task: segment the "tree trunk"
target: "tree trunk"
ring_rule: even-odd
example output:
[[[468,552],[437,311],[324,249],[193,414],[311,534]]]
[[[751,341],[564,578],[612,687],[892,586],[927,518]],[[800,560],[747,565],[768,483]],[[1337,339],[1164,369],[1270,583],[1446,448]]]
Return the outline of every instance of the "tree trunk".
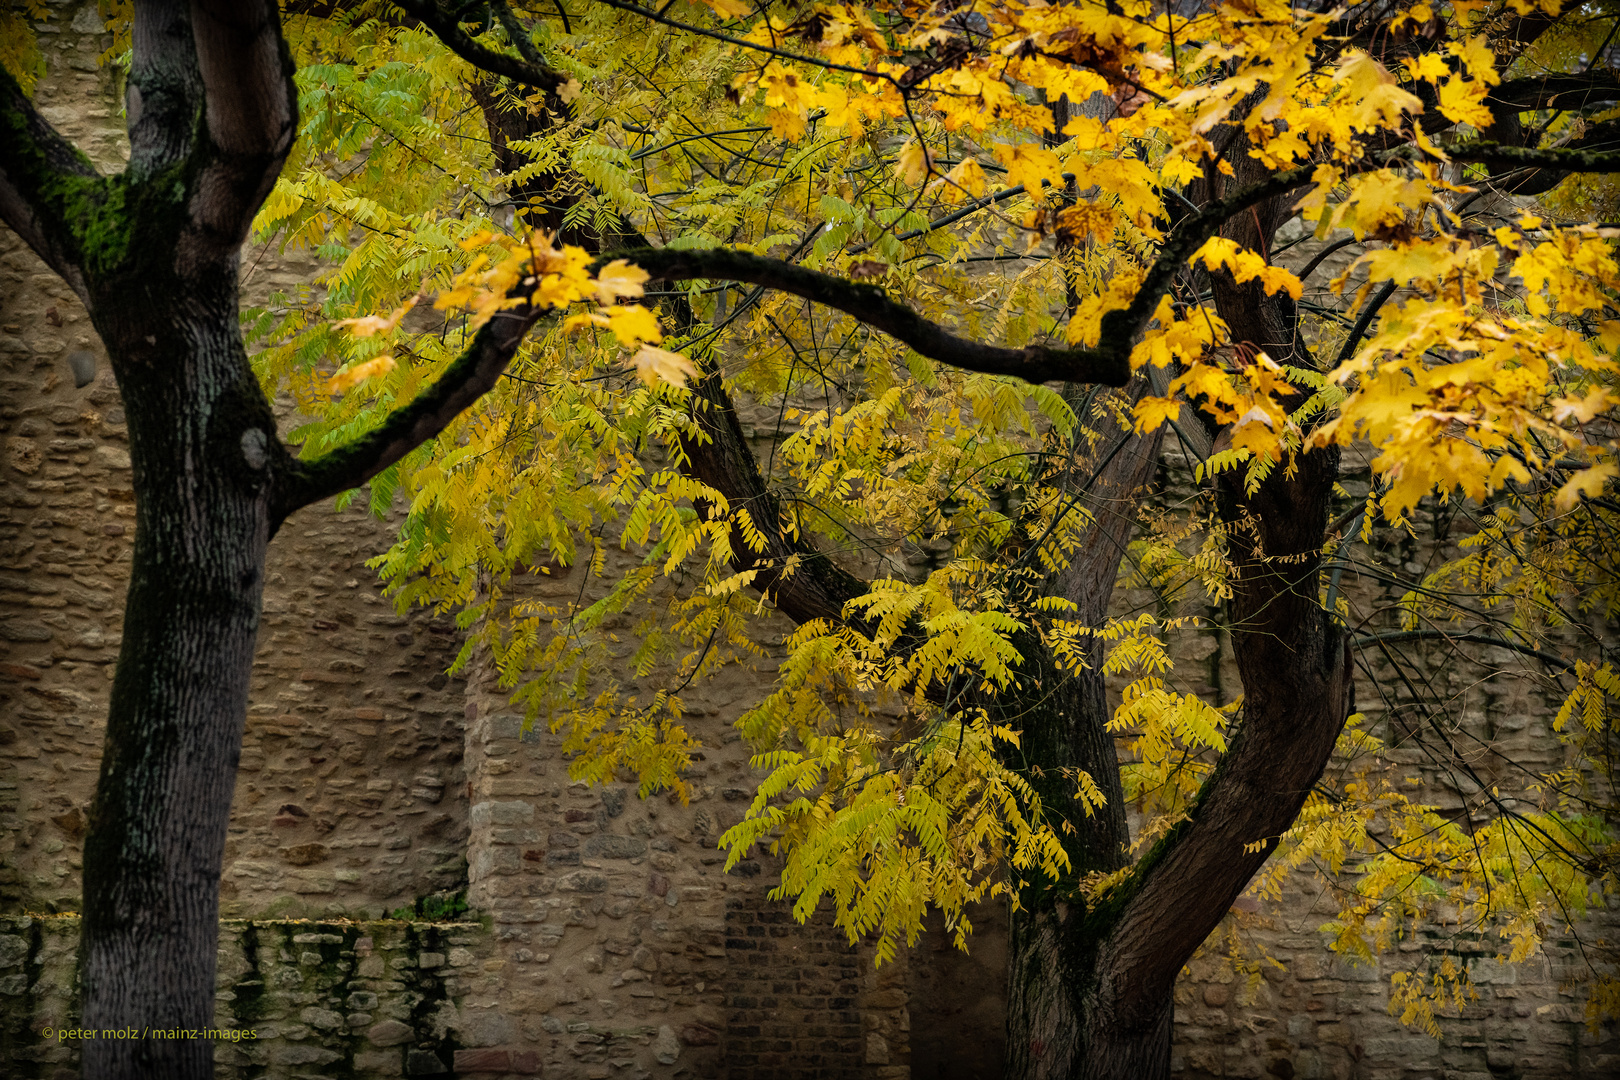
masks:
[[[1091,639],[1084,671],[1062,671],[1033,632],[1014,639],[1023,660],[1016,689],[980,703],[1023,735],[1017,764],[1040,796],[1049,820],[1068,819],[1061,831],[1071,862],[1071,876],[1062,882],[1030,881],[1019,891],[1019,907],[1010,915],[1006,1076],[1011,1080],[1050,1080],[1082,1076],[1118,1042],[1114,1018],[1097,1014],[1095,962],[1102,935],[1075,886],[1088,872],[1114,872],[1127,865],[1129,834],[1115,738],[1106,728],[1110,715],[1102,667],[1104,651],[1099,640]],[[1110,409],[1099,419],[1087,415],[1082,398],[1070,387],[1068,396],[1082,422],[1100,427],[1096,444],[1073,467],[1064,488],[1072,497],[1085,497],[1094,519],[1082,548],[1067,567],[1045,586],[1047,595],[1063,596],[1077,606],[1072,616],[1089,627],[1103,624],[1120,564],[1135,526],[1137,494],[1151,481],[1163,436],[1142,437],[1118,425]],[[1091,811],[1075,800],[1075,768],[1088,772],[1107,801]],[[1168,1022],[1164,1023],[1156,1052],[1168,1063]],[[1140,379],[1126,390],[1127,405],[1148,390]],[[1146,1076],[1150,1073],[1128,1070],[1097,1075]]]
[[[1277,469],[1252,498],[1242,497],[1240,475],[1223,492],[1222,506],[1234,569],[1233,640],[1246,697],[1239,729],[1187,815],[1134,866],[1132,876],[1080,922],[1068,947],[1082,961],[1071,966],[1086,981],[1080,1038],[1084,1053],[1070,1073],[1046,1072],[1095,1080],[1161,1080],[1168,1077],[1173,986],[1181,968],[1217,925],[1290,827],[1325,766],[1353,703],[1353,679],[1346,633],[1320,606],[1318,595],[1320,554],[1338,455],[1333,448],[1301,455],[1294,476]]]
[[[273,526],[267,465],[274,421],[248,366],[237,323],[236,277],[211,282],[160,280],[136,295],[98,298],[95,323],[108,347],[123,395],[137,499],[132,571],[99,781],[85,848],[85,890],[80,960],[85,1028],[126,1034],[92,1039],[83,1046],[86,1077],[211,1077],[214,1042],[161,1037],[161,1029],[210,1026],[214,1005],[219,876],[236,777],[259,614],[266,547]]]
[[[1023,770],[1040,795],[1049,822],[1064,816],[1073,831],[1061,830],[1072,862],[1072,877],[1056,884],[1036,876],[1020,890],[1018,908],[1009,917],[1006,1077],[1021,1080],[1049,1080],[1076,1075],[1073,1064],[1090,1060],[1091,1030],[1087,1019],[1095,946],[1088,931],[1084,899],[1075,894],[1075,882],[1090,871],[1114,872],[1126,864],[1128,833],[1119,769],[1112,736],[1104,728],[1108,713],[1099,657],[1089,670],[1075,674],[1061,673],[1048,664],[1039,669],[1048,695],[1036,703],[1021,695],[995,702],[998,721],[1021,726]],[[1106,804],[1088,815],[1074,801],[1074,767],[1086,768],[1106,797]],[[1045,658],[1039,642],[1016,642],[1025,659],[1020,676]]]

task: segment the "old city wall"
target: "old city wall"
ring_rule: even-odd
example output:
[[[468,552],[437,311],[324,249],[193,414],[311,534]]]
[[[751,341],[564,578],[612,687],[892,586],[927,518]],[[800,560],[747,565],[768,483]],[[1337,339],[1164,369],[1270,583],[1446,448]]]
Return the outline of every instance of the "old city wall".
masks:
[[[691,724],[705,744],[688,805],[569,781],[552,734],[527,731],[479,665],[463,681],[443,675],[459,643],[451,625],[423,614],[397,615],[363,563],[387,545],[393,527],[361,512],[312,507],[292,518],[272,545],[260,646],[222,888],[220,1027],[252,1028],[259,1038],[219,1046],[224,1076],[544,1075],[595,1078],[651,1075],[982,1080],[998,1072],[1005,915],[986,909],[970,955],[945,948],[941,934],[879,971],[820,916],[803,928],[766,896],[774,874],[763,857],[724,873],[716,838],[741,815],[754,779],[731,723],[757,692],[760,675],[736,671],[689,695]],[[71,1025],[79,854],[98,762],[107,690],[119,643],[132,511],[123,417],[104,357],[75,298],[8,233],[0,231],[0,914],[0,1054],[34,1076],[73,1075],[73,1042],[41,1035]],[[1496,939],[1422,926],[1371,965],[1328,952],[1321,926],[1333,911],[1318,881],[1296,875],[1278,907],[1234,912],[1235,964],[1222,937],[1193,962],[1177,990],[1176,1069],[1187,1076],[1366,1077],[1609,1076],[1620,1068],[1613,1031],[1583,1025],[1574,939],[1558,937],[1529,965],[1500,965]],[[43,112],[107,169],[119,168],[123,145],[94,5],[64,0],[43,32],[53,66],[37,97]],[[1478,667],[1446,663],[1437,652],[1425,675],[1450,703],[1459,738],[1490,741],[1529,773],[1561,762],[1548,701],[1526,682],[1482,677],[1513,657],[1482,654]],[[1389,767],[1419,779],[1418,795],[1459,814],[1473,783],[1452,759],[1415,747],[1420,697],[1369,649],[1359,700],[1379,736],[1407,744],[1384,755]],[[1424,965],[1437,945],[1466,959],[1481,997],[1442,1016],[1439,1044],[1387,1014],[1390,973]],[[1217,633],[1178,645],[1182,686],[1227,701],[1239,691],[1228,642]],[[247,290],[255,297],[308,278],[309,265],[256,251]],[[1410,572],[1448,550],[1391,534],[1379,537],[1379,557]],[[1527,776],[1475,753],[1482,774],[1513,799]],[[98,373],[85,387],[74,386],[74,353],[90,353]],[[1393,587],[1364,582],[1358,604],[1393,604]],[[1121,601],[1146,610],[1165,601],[1144,590]],[[568,586],[558,579],[528,583],[538,594]],[[1347,487],[1366,482],[1350,463]],[[471,911],[456,915],[462,887]]]

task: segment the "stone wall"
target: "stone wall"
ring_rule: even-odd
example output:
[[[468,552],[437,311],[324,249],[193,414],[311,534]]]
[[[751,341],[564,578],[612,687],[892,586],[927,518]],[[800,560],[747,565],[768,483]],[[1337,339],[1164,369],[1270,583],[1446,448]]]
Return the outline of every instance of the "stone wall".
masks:
[[[621,1067],[677,1075],[885,1080],[906,1075],[905,1001],[894,989],[898,968],[874,972],[869,949],[852,949],[826,918],[797,927],[786,905],[765,898],[771,874],[759,858],[742,861],[728,875],[716,843],[721,833],[739,820],[753,789],[747,749],[730,729],[756,681],[745,672],[730,671],[695,695],[689,716],[705,745],[689,777],[689,802],[667,793],[640,800],[632,783],[587,784],[568,780],[559,734],[523,725],[486,667],[476,664],[468,683],[466,768],[471,811],[468,902],[491,919],[496,953],[506,964],[500,1004],[514,1050],[539,1049],[549,1076],[601,1078]],[[513,584],[542,596],[569,594],[579,586],[570,573]]]
[[[222,888],[225,914],[382,915],[462,882],[466,813],[461,765],[462,684],[443,675],[460,644],[448,622],[419,613],[397,616],[364,561],[385,548],[395,528],[356,508],[338,516],[320,505],[293,515],[271,545],[259,645]],[[119,646],[134,513],[125,420],[103,350],[78,299],[7,230],[0,232],[0,911],[74,910],[79,902],[82,836],[99,760],[107,694]],[[108,171],[123,167],[113,74],[94,62],[109,43],[90,5],[54,4],[57,17],[41,27],[52,70],[35,95],[42,112]],[[312,265],[262,249],[250,258],[247,301],[306,282]],[[73,361],[95,365],[88,385],[75,386]]]
[[[55,1079],[76,1076],[80,1045],[86,1036],[144,1039],[184,1037],[214,1042],[217,1074],[224,1080],[310,1076],[440,1076],[493,1071],[524,1076],[539,1073],[539,1059],[484,1049],[490,1038],[478,1012],[460,1007],[467,997],[487,992],[499,975],[488,959],[489,943],[479,924],[384,921],[324,923],[298,920],[227,920],[221,923],[217,1012],[213,1030],[192,1033],[86,1032],[77,1028],[74,961],[78,918],[0,916],[0,993],[13,994],[25,984],[32,1009],[0,1012],[0,1060],[7,1064],[6,1076]]]

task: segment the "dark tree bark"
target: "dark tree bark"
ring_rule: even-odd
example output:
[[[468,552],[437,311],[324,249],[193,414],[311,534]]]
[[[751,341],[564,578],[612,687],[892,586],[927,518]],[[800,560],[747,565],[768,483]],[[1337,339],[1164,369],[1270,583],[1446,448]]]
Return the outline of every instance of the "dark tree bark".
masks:
[[[124,636],[112,692],[101,772],[86,839],[81,960],[84,1026],[93,1029],[200,1026],[213,1012],[219,876],[241,742],[261,597],[264,557],[272,528],[270,454],[275,422],[249,371],[238,332],[234,276],[209,289],[169,276],[151,282],[169,294],[190,293],[183,311],[150,295],[97,298],[96,321],[118,376],[127,414],[137,513]],[[84,1046],[85,1076],[211,1076],[212,1042],[151,1040],[92,1040]]]
[[[296,130],[296,97],[274,2],[156,0],[136,4],[128,104],[131,159],[123,175],[104,178],[41,118],[8,75],[0,70],[0,217],[81,296],[107,349],[128,417],[137,519],[124,636],[112,690],[101,770],[86,841],[80,962],[83,1027],[134,1030],[210,1027],[214,1009],[220,870],[245,718],[267,546],[282,519],[299,506],[357,485],[432,435],[494,382],[535,316],[526,306],[493,321],[439,382],[368,435],[322,459],[297,463],[280,442],[271,410],[249,365],[238,323],[238,258],[253,215],[279,174]],[[213,1044],[207,1040],[95,1038],[82,1044],[85,1077],[177,1079],[212,1076]]]
[[[1062,830],[1072,868],[1070,881],[1031,880],[1021,891],[1010,917],[1006,1076],[1024,1078],[1067,1077],[1075,1064],[1091,1057],[1087,994],[1093,980],[1082,900],[1075,895],[1075,881],[1092,871],[1113,872],[1126,865],[1130,837],[1114,736],[1105,729],[1110,716],[1102,669],[1104,651],[1100,641],[1091,641],[1084,671],[1061,671],[1035,634],[1026,634],[1016,643],[1024,659],[1015,692],[981,704],[1006,723],[1022,729],[1023,765],[1045,806],[1073,830]],[[1095,446],[1072,466],[1064,480],[1065,495],[1080,501],[1094,517],[1082,547],[1068,567],[1044,584],[1046,593],[1075,603],[1074,617],[1088,626],[1104,623],[1117,572],[1136,523],[1137,499],[1153,480],[1163,436],[1141,437],[1118,425],[1110,411],[1100,420],[1082,416],[1082,422],[1101,426]],[[1075,799],[1074,768],[1089,773],[1105,797],[1105,806],[1089,811]],[[1147,389],[1140,379],[1129,388],[1128,400],[1138,399]]]

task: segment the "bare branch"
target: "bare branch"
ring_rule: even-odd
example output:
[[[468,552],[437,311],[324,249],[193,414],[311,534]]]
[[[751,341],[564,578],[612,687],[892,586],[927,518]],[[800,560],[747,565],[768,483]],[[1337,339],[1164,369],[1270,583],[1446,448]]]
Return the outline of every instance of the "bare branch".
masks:
[[[1543,149],[1536,149],[1481,142],[1447,149],[1447,153],[1453,161],[1484,164],[1494,169],[1519,168],[1553,169],[1568,173],[1620,173],[1620,150],[1570,147]],[[1613,138],[1604,145],[1614,146]]]
[[[644,268],[655,277],[670,280],[709,278],[745,282],[788,293],[840,310],[908,345],[924,356],[965,369],[992,374],[1016,376],[1035,383],[1057,380],[1121,385],[1129,378],[1128,341],[1121,348],[1065,349],[1036,345],[1015,349],[984,344],[960,337],[918,315],[911,307],[889,298],[881,288],[808,269],[792,263],[725,249],[683,250],[641,248],[612,253]]]
[[[1536,659],[1560,671],[1572,672],[1576,669],[1572,662],[1554,654],[1497,636],[1477,633],[1450,632],[1444,629],[1418,629],[1360,636],[1351,643],[1359,648],[1376,643],[1392,644],[1409,641],[1430,639],[1444,641],[1448,643],[1467,642],[1502,648]]]
[[[1492,104],[1499,103],[1524,111],[1552,108],[1570,110],[1586,108],[1594,104],[1620,101],[1620,80],[1613,71],[1603,69],[1577,74],[1552,74],[1504,81],[1490,91],[1487,100]]]

